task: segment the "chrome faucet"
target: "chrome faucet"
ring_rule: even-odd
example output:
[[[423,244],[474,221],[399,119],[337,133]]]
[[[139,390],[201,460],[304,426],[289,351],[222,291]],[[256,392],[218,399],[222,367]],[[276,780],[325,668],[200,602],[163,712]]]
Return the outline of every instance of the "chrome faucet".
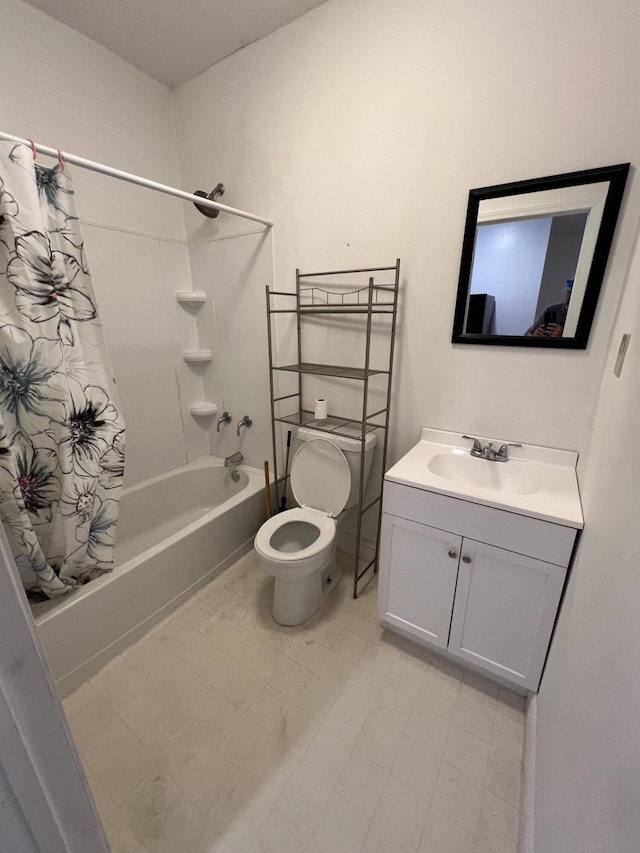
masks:
[[[224,461],[224,467],[231,467],[235,465],[239,464],[243,461],[244,457],[243,453],[240,451],[236,451],[236,452],[226,457]]]
[[[253,422],[251,416],[246,415],[237,423],[237,436],[240,436],[240,429],[243,427],[251,427]]]
[[[490,461],[496,461],[497,450],[494,446],[493,442],[488,442],[482,450],[482,457]]]
[[[504,443],[497,450],[493,442],[490,441],[483,447],[479,439],[463,434],[462,438],[473,441],[473,445],[469,455],[490,461],[503,462],[508,462],[508,446],[521,447],[521,443]]]
[[[232,415],[228,411],[224,411],[222,415],[218,418],[217,425],[217,432],[220,432],[220,428],[221,424],[229,422],[232,420]]]

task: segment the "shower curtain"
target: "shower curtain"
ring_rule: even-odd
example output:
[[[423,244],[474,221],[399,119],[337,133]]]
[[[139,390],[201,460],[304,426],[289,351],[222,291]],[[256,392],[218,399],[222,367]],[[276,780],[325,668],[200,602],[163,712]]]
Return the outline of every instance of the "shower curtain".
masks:
[[[112,569],[117,518],[124,470],[124,426],[83,247],[70,177],[60,164],[48,169],[36,164],[29,146],[0,141],[0,513],[26,590],[40,597],[55,597]]]

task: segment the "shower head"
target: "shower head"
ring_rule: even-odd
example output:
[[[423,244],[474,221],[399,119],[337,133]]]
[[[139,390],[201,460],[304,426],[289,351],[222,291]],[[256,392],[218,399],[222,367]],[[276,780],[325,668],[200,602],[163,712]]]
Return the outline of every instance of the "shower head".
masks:
[[[217,197],[224,194],[225,188],[223,184],[219,183],[209,194],[201,190],[195,190],[194,195],[213,201],[215,201]],[[202,205],[194,202],[194,205],[200,213],[209,218],[215,218],[219,215],[220,211],[214,208]]]

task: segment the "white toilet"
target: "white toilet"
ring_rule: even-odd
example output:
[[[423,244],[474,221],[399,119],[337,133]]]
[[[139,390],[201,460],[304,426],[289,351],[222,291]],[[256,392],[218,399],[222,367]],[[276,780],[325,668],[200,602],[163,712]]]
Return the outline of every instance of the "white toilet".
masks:
[[[290,476],[291,489],[299,507],[274,515],[263,524],[255,537],[254,546],[263,569],[276,578],[272,611],[275,621],[282,625],[291,626],[302,624],[316,612],[329,592],[337,586],[342,573],[335,560],[337,524],[336,520],[340,513],[354,506],[358,499],[361,455],[360,439],[332,435],[305,427],[299,427],[297,437],[302,443],[292,460]],[[364,484],[368,481],[376,435],[370,432],[365,439],[364,468]]]

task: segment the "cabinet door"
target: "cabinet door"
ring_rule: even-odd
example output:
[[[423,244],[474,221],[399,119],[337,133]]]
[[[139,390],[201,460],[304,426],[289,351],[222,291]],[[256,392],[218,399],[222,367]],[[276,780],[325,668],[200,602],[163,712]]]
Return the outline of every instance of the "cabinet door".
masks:
[[[381,535],[378,605],[381,618],[386,622],[442,648],[447,647],[456,583],[461,537],[418,523],[383,513]]]
[[[567,570],[558,566],[464,538],[463,543],[449,646],[451,652],[532,691],[537,691]]]

